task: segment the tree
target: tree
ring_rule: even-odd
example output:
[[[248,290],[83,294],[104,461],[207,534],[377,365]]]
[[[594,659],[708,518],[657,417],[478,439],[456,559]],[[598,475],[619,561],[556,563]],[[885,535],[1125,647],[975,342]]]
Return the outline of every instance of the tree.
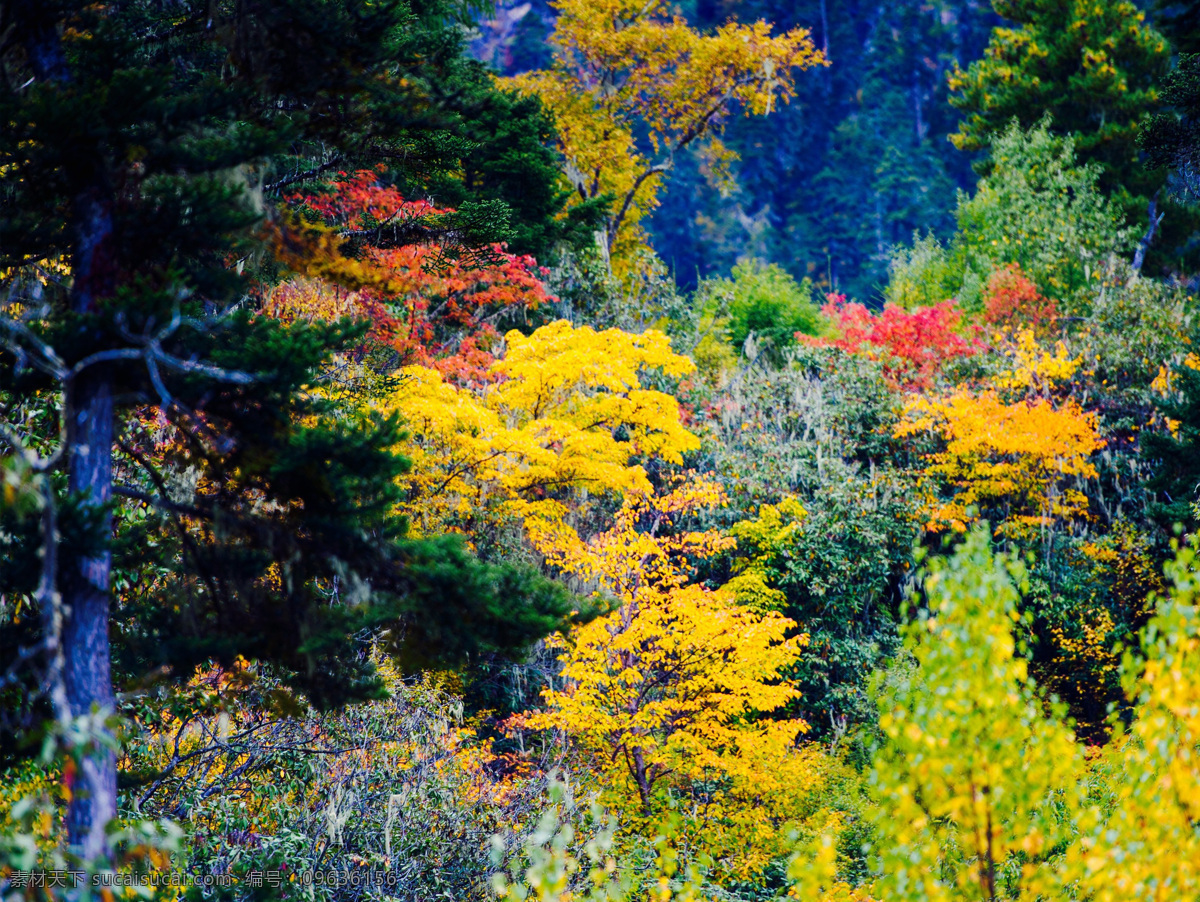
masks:
[[[1172,187],[1177,189],[1183,200],[1194,202],[1200,197],[1200,53],[1183,53],[1165,81],[1163,89],[1163,102],[1173,110],[1155,115],[1145,126],[1139,136],[1140,145],[1146,151],[1148,165],[1168,169],[1178,181]]]
[[[1139,640],[1140,653],[1127,653],[1120,667],[1128,699],[1135,707],[1130,731],[1087,755],[1064,721],[1064,709],[1030,680],[1015,634],[1022,632],[1018,590],[1026,590],[1024,568],[991,552],[985,528],[975,528],[951,558],[933,562],[923,585],[928,606],[908,629],[905,644],[913,662],[880,676],[880,723],[887,741],[878,748],[868,779],[872,801],[867,858],[869,871],[855,888],[840,871],[834,835],[809,841],[791,867],[798,895],[828,902],[851,899],[973,900],[1038,899],[1056,902],[1088,897],[1103,902],[1132,898],[1185,898],[1194,895],[1200,882],[1194,820],[1200,771],[1195,762],[1200,694],[1200,624],[1197,617],[1197,555],[1194,543],[1181,548],[1166,570],[1173,587],[1157,601],[1157,612]]]
[[[1072,836],[1069,814],[1081,807],[1077,787],[1083,764],[1082,753],[1055,708],[1047,718],[1044,699],[1030,680],[1013,636],[1021,570],[993,557],[985,529],[975,529],[950,561],[933,562],[923,585],[929,608],[907,631],[906,644],[916,667],[881,694],[879,724],[887,740],[874,762],[871,782],[878,805],[871,814],[877,833],[869,853],[875,876],[872,893],[888,899],[937,900],[943,899],[1064,898],[1066,884],[1053,856]]]
[[[793,344],[797,333],[816,334],[820,326],[819,312],[812,300],[811,280],[798,282],[779,266],[751,259],[740,262],[733,268],[730,279],[713,279],[702,282],[695,302],[703,325],[712,333],[694,353],[702,357],[722,356],[716,343],[729,345],[734,353],[740,353],[749,337],[754,336],[757,346],[769,351],[778,359],[782,350]]]
[[[384,372],[411,365],[434,367],[455,382],[484,380],[500,341],[500,328],[521,324],[553,300],[538,277],[542,272],[532,257],[509,254],[501,244],[469,249],[434,242],[398,243],[396,237],[434,221],[452,219],[458,212],[404,199],[396,189],[380,182],[380,172],[365,170],[341,175],[327,190],[298,193],[286,199],[305,216],[314,216],[333,233],[317,230],[316,241],[296,247],[291,235],[279,235],[278,254],[292,269],[310,276],[273,289],[266,308],[273,316],[333,319],[349,314],[369,320],[372,351],[379,360],[373,368]]]
[[[672,16],[665,0],[641,3],[630,0],[560,0],[554,4],[558,14],[554,33],[555,63],[553,69],[519,75],[511,81],[520,91],[538,96],[554,116],[575,204],[605,199],[610,205],[599,239],[618,271],[627,266],[644,239],[640,220],[655,206],[660,180],[672,167],[675,155],[694,143],[705,141],[716,166],[726,165],[731,158],[719,139],[723,122],[738,105],[749,114],[763,115],[794,95],[793,70],[823,63],[805,28],[772,37],[767,22],[750,25],[726,24],[711,35],[703,35],[688,26],[680,16]]]
[[[988,3],[962,0],[899,0],[887,4],[833,3],[826,0],[701,0],[681,5],[689,22],[702,31],[716,29],[731,15],[745,23],[761,17],[781,28],[811,27],[815,44],[834,65],[800,75],[802,103],[791,103],[768,116],[730,119],[722,140],[741,157],[730,166],[731,182],[718,181],[703,155],[680,153],[649,225],[653,245],[686,288],[700,278],[724,275],[741,257],[755,257],[781,266],[799,280],[808,275],[823,292],[834,291],[871,303],[885,282],[889,247],[907,240],[916,229],[947,238],[953,230],[953,199],[955,188],[971,189],[976,179],[967,156],[956,151],[945,137],[957,128],[959,115],[946,102],[946,73],[955,61],[977,58],[997,18]],[[952,296],[945,294],[921,302],[927,306]]]
[[[414,466],[403,479],[406,501],[403,507],[422,531],[437,531],[450,525],[474,524],[476,537],[483,536],[489,517],[517,517],[528,524],[532,517],[569,531],[568,518],[601,498],[651,490],[645,467],[636,461],[682,463],[682,454],[699,448],[699,440],[683,425],[679,402],[671,395],[642,386],[651,371],[678,378],[694,370],[690,360],[672,352],[666,335],[652,329],[638,336],[615,329],[600,331],[558,320],[526,336],[514,331],[507,334],[505,354],[489,367],[489,379],[472,389],[453,387],[434,370],[414,366],[401,371],[405,381],[382,404],[401,415],[413,434],[404,447]]]
[[[1046,120],[1025,131],[1015,121],[991,139],[990,168],[971,196],[960,191],[956,213],[958,230],[946,247],[934,238],[918,239],[912,248],[901,250],[893,260],[891,297],[907,306],[953,295],[965,311],[982,310],[986,286],[994,271],[1016,263],[1043,295],[1056,301],[1064,314],[1085,315],[1089,310],[1110,257],[1133,250],[1133,231],[1122,224],[1122,212],[1098,190],[1099,169],[1095,164],[1078,164],[1072,138],[1056,138]]]
[[[1123,196],[1122,209],[1142,217],[1147,199],[1159,188],[1162,179],[1140,166],[1136,141],[1139,125],[1158,103],[1157,83],[1165,72],[1171,54],[1164,38],[1145,22],[1145,15],[1130,0],[1073,0],[1063,3],[1045,3],[1040,0],[994,0],[995,10],[1014,25],[997,27],[983,58],[950,74],[951,103],[966,114],[952,140],[960,150],[983,151],[1016,120],[1023,128],[1031,128],[1049,113],[1054,134],[1071,137],[1082,161],[1101,165],[1104,190]]]
[[[817,346],[837,347],[850,353],[859,353],[883,359],[885,373],[898,384],[909,388],[928,386],[947,361],[976,354],[981,348],[978,338],[970,334],[971,330],[961,325],[962,314],[953,300],[909,311],[888,303],[880,314],[871,313],[863,304],[847,303],[844,295],[831,295],[822,310],[838,335],[832,338],[804,338],[805,342]]]
[[[900,437],[931,429],[944,437],[945,449],[927,456],[926,472],[955,490],[950,501],[933,503],[926,528],[963,530],[980,510],[996,512],[1006,529],[1017,535],[1051,525],[1055,520],[1087,517],[1087,498],[1069,480],[1096,476],[1090,456],[1104,444],[1097,434],[1095,418],[1070,400],[1057,405],[1046,399],[1005,404],[993,390],[974,394],[961,390],[941,400],[915,399],[905,422],[896,432]]]
[[[862,726],[874,722],[874,708],[867,690],[871,674],[898,649],[895,625],[899,583],[909,564],[902,559],[911,546],[911,520],[897,518],[899,505],[854,496],[866,487],[854,484],[842,493],[832,487],[811,501],[812,513],[793,498],[785,498],[777,505],[762,504],[756,517],[735,522],[729,531],[737,540],[737,550],[731,553],[733,576],[725,586],[740,603],[758,611],[775,611],[795,621],[808,640],[782,676],[801,693],[787,708],[789,714],[800,716],[812,725],[812,738],[831,739],[835,745]]]
[[[1200,891],[1200,844],[1194,828],[1197,802],[1200,797],[1200,771],[1194,754],[1200,735],[1200,619],[1196,614],[1200,600],[1200,572],[1195,541],[1180,548],[1165,570],[1173,588],[1158,603],[1157,611],[1141,638],[1141,656],[1127,656],[1122,669],[1123,681],[1136,710],[1129,734],[1108,749],[1095,768],[1107,793],[1104,816],[1081,821],[1081,836],[1067,853],[1072,875],[1082,890],[1100,902],[1109,902],[1137,896],[1189,897]]]
[[[579,248],[591,242],[593,233],[603,218],[602,204],[582,204],[566,209],[572,193],[559,182],[560,161],[555,144],[556,134],[551,115],[536,98],[497,88],[493,75],[473,60],[461,60],[471,85],[458,105],[455,132],[458,139],[456,165],[431,173],[427,181],[403,185],[410,195],[431,197],[440,206],[457,209],[475,206],[486,216],[487,207],[500,203],[510,212],[504,229],[492,228],[491,240],[503,240],[510,251],[519,256],[531,256],[549,264],[566,248]],[[421,48],[427,53],[430,42],[424,41]]]
[[[994,271],[988,281],[984,295],[984,318],[991,325],[1002,330],[1018,331],[1023,329],[1044,333],[1053,328],[1058,317],[1057,304],[1040,293],[1035,283],[1023,273],[1019,264],[1012,263],[1005,267]]]
[[[568,612],[567,597],[517,569],[479,567],[455,540],[406,543],[387,488],[402,471],[396,420],[370,414],[338,420],[320,395],[309,392],[334,352],[358,341],[362,331],[344,324],[287,327],[254,312],[255,229],[265,221],[264,196],[326,170],[339,158],[396,152],[416,169],[448,158],[412,54],[412,34],[454,36],[443,7],[412,10],[403,4],[277,0],[217,9],[206,3],[96,5],[66,0],[4,5],[5,80],[0,102],[0,256],[9,302],[1,321],[6,409],[19,415],[2,428],[29,504],[15,533],[31,540],[22,553],[42,566],[19,568],[5,589],[30,598],[42,618],[36,646],[22,649],[15,661],[35,660],[55,717],[52,732],[70,751],[75,775],[67,821],[71,851],[90,864],[105,860],[117,797],[110,623],[116,621],[128,663],[171,666],[186,681],[196,660],[259,657],[277,666],[288,683],[319,707],[380,691],[359,639],[389,624],[397,643],[418,656],[451,660],[482,644],[523,642]],[[138,540],[137,520],[170,526],[162,597],[114,598],[114,580],[154,546]],[[146,454],[156,444],[142,427],[147,405],[166,433],[166,458]],[[42,434],[28,435],[19,416],[48,405]],[[448,630],[443,613],[457,626],[479,622],[481,634]],[[429,145],[396,151],[423,129]],[[447,593],[450,607],[430,606],[430,598]],[[274,180],[256,191],[259,173]]]
[[[986,282],[992,270],[1016,262],[1045,295],[1062,303],[1065,313],[1085,312],[1101,268],[1109,255],[1126,252],[1132,248],[1132,230],[1123,227],[1120,210],[1098,190],[1099,168],[1076,160],[1074,138],[1055,138],[1049,122],[1042,120],[1026,131],[1012,123],[991,140],[991,168],[970,198],[960,195],[957,216],[959,232],[954,247],[980,283]]]
[[[1076,481],[1098,475],[1090,456],[1106,444],[1098,432],[1097,414],[1084,411],[1072,397],[1060,398],[1063,384],[1069,383],[1081,365],[1081,358],[1069,356],[1063,343],[1057,343],[1053,352],[1044,349],[1025,330],[1007,347],[1009,371],[998,374],[991,385],[976,391],[962,385],[945,397],[912,396],[895,435],[908,438],[929,431],[941,438],[940,449],[926,455],[925,473],[954,491],[950,500],[930,499],[928,529],[965,531],[967,522],[980,515],[992,518],[1001,530],[1017,536],[1048,527],[1060,519],[1087,518],[1088,501]]]
[[[724,869],[744,877],[756,872],[781,851],[787,823],[797,821],[796,801],[815,783],[813,756],[793,747],[797,736],[808,730],[804,721],[755,717],[782,708],[797,692],[779,679],[805,641],[805,636],[786,637],[793,623],[775,612],[757,613],[688,579],[689,559],[708,557],[731,544],[718,533],[687,530],[684,519],[698,508],[721,502],[717,486],[700,480],[664,495],[629,495],[612,528],[587,542],[563,540],[553,532],[534,532],[534,543],[554,565],[592,588],[615,597],[616,610],[573,632],[566,643],[562,674],[566,685],[543,693],[546,710],[529,718],[529,726],[560,729],[591,756],[604,774],[618,806],[632,820],[661,818],[669,793],[689,799],[692,842],[724,861]]]
[[[919,502],[910,476],[898,466],[901,451],[890,436],[902,410],[901,392],[883,375],[883,363],[871,357],[799,344],[784,351],[782,364],[744,359],[706,403],[697,405],[697,430],[706,440],[697,458],[721,483],[730,504],[705,515],[738,540],[738,549],[702,565],[698,576],[711,584],[724,584],[740,602],[757,610],[772,609],[793,620],[810,639],[784,677],[802,693],[788,706],[787,714],[804,718],[811,726],[810,739],[835,743],[876,718],[865,684],[871,672],[896,650],[895,626],[903,585],[909,578]]]

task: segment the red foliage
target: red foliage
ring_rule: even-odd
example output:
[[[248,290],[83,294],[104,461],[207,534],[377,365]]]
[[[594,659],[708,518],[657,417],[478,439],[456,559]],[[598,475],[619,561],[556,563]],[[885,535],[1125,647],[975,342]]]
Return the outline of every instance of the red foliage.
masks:
[[[353,296],[360,315],[371,317],[374,337],[398,353],[402,365],[418,364],[438,369],[450,380],[461,383],[485,379],[501,334],[499,326],[522,320],[528,311],[553,300],[535,273],[542,272],[533,257],[508,254],[502,245],[493,245],[486,260],[459,261],[447,256],[442,247],[432,244],[409,244],[394,249],[368,245],[360,259],[373,274]],[[377,172],[362,170],[352,174],[340,173],[333,191],[318,195],[294,195],[287,200],[314,210],[324,221],[344,230],[387,230],[410,220],[451,213],[423,201],[406,201],[395,188],[381,184]]]
[[[797,340],[816,346],[836,347],[851,353],[862,354],[884,361],[885,372],[894,382],[905,387],[927,387],[944,362],[953,358],[970,356],[982,349],[977,327],[962,327],[962,313],[952,299],[933,306],[909,311],[893,305],[886,305],[881,313],[875,314],[859,303],[848,303],[844,294],[829,294],[822,311],[837,330],[838,338],[812,338],[797,333]]]
[[[990,324],[1004,328],[1030,327],[1036,332],[1044,332],[1051,328],[1058,318],[1057,302],[1042,295],[1034,282],[1025,275],[1016,262],[992,273],[987,285],[985,297],[985,319]]]

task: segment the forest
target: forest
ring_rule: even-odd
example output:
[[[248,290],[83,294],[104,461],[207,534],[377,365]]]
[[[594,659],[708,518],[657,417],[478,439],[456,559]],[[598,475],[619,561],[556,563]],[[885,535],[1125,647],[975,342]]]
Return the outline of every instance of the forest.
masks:
[[[0,902],[437,902],[1116,902],[1200,897],[1200,0],[0,0]]]

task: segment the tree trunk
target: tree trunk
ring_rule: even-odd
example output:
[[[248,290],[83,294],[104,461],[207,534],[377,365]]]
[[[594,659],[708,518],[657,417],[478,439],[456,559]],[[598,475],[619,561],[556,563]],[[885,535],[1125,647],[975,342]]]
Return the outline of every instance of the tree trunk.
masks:
[[[642,749],[637,747],[633,752],[634,775],[642,807],[643,814],[650,815],[650,784],[648,770]]]
[[[68,840],[73,852],[88,860],[107,858],[109,850],[105,829],[117,813],[115,740],[107,722],[114,712],[109,635],[109,611],[111,582],[112,486],[112,453],[115,420],[112,377],[105,366],[93,366],[80,372],[64,386],[64,415],[66,422],[68,493],[79,502],[82,513],[97,517],[82,547],[61,549],[62,576],[64,680],[71,718],[93,715],[88,746],[73,751],[80,757],[67,815]],[[93,184],[76,196],[73,204],[74,236],[71,303],[77,314],[94,313],[97,299],[111,296],[115,290],[116,270],[111,192],[105,190],[103,174],[98,165]]]
[[[86,748],[70,750],[78,756],[67,816],[68,840],[73,852],[89,860],[107,857],[109,849],[105,829],[116,814],[116,746],[107,722],[114,708],[108,628],[111,579],[111,541],[112,449],[114,429],[113,382],[108,370],[92,366],[63,385],[68,491],[85,513],[97,516],[88,540],[77,547],[58,547],[63,621],[61,647],[67,711],[56,712],[60,720],[96,714]],[[77,314],[95,313],[97,300],[114,295],[117,278],[113,202],[102,149],[81,135],[77,155],[91,164],[79,180],[71,211],[73,237],[71,307]],[[12,24],[25,49],[32,69],[41,81],[67,88],[73,76],[63,47],[57,6],[37,0],[16,0],[11,7]],[[58,536],[50,533],[43,541],[56,543]]]
[[[99,508],[95,537],[100,543],[73,553],[71,549],[63,549],[62,596],[66,612],[62,638],[65,688],[72,718],[97,713],[88,747],[76,751],[81,754],[67,814],[68,840],[73,852],[91,861],[108,855],[105,827],[116,814],[116,761],[112,734],[105,722],[113,712],[114,696],[112,691],[108,626],[111,552],[108,546],[112,526],[109,505],[112,481],[113,397],[111,379],[104,373],[85,374],[82,384],[67,387],[64,415],[68,417],[68,482],[70,495],[80,499],[83,510]]]
[[[109,850],[105,829],[117,813],[115,741],[107,722],[114,709],[108,627],[111,580],[111,541],[112,451],[114,432],[113,379],[107,368],[87,368],[63,384],[68,491],[85,515],[95,515],[86,541],[57,548],[63,613],[61,649],[67,711],[56,711],[60,720],[95,715],[85,748],[70,750],[77,758],[67,816],[68,840],[73,852],[89,860],[107,858]],[[71,204],[72,250],[71,308],[78,314],[96,313],[96,301],[115,294],[118,270],[113,216],[114,198],[107,174],[104,149],[82,134],[75,153],[83,165],[70,174],[79,186]],[[42,0],[14,0],[10,13],[14,36],[21,41],[37,79],[68,90],[73,74],[63,47],[59,6]],[[58,536],[50,533],[43,541],[56,543]]]

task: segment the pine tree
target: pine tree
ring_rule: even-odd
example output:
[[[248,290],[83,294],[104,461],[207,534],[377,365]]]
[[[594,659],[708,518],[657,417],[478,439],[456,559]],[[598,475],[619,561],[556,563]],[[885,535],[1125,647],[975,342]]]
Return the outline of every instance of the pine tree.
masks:
[[[1173,108],[1171,112],[1157,114],[1148,122],[1139,137],[1140,144],[1145,151],[1150,165],[1162,167],[1170,171],[1175,182],[1171,185],[1184,200],[1194,202],[1200,198],[1200,53],[1184,53],[1179,56],[1177,64],[1164,83],[1163,100]]]
[[[1165,173],[1146,167],[1139,158],[1138,133],[1145,120],[1160,104],[1158,84],[1166,72],[1171,53],[1165,38],[1145,21],[1145,16],[1130,0],[1073,0],[1067,3],[1046,3],[1041,0],[993,0],[996,11],[1014,24],[996,28],[983,57],[964,70],[957,68],[950,74],[951,103],[966,114],[952,140],[961,151],[984,151],[1015,119],[1024,129],[1033,126],[1049,113],[1054,134],[1071,137],[1081,162],[1101,165],[1100,185],[1120,207],[1127,223],[1145,233],[1138,267],[1153,241],[1151,269],[1158,270],[1174,263],[1168,253],[1186,242],[1195,227],[1194,219],[1160,195]]]
[[[84,860],[104,859],[116,803],[112,624],[119,665],[133,672],[161,663],[185,681],[196,663],[246,656],[272,664],[285,682],[318,707],[379,693],[360,639],[383,629],[393,649],[411,661],[445,663],[488,649],[511,650],[554,627],[570,607],[564,593],[518,569],[480,565],[454,540],[407,541],[395,516],[398,422],[385,417],[337,418],[321,383],[333,353],[359,342],[362,330],[347,323],[284,326],[253,309],[272,267],[260,239],[265,232],[300,242],[269,202],[285,188],[353,163],[384,160],[397,180],[421,181],[463,165],[452,102],[463,85],[443,76],[462,48],[451,5],[393,0],[256,0],[239,4],[137,0],[101,5],[75,0],[19,0],[0,11],[4,75],[0,88],[0,278],[9,300],[0,318],[6,469],[4,592],[29,599],[42,622],[0,623],[1,648],[33,638],[13,659],[34,663],[61,738],[86,726],[87,741],[68,745],[78,768],[67,819],[71,849]],[[505,205],[484,194],[472,215],[477,234],[504,224]]]
[[[1025,129],[1035,124],[1049,111],[1057,134],[1071,135],[1082,162],[1099,162],[1104,168],[1107,189],[1124,188],[1134,195],[1149,196],[1147,176],[1138,163],[1136,137],[1139,123],[1158,103],[1157,82],[1165,72],[1170,52],[1164,37],[1144,22],[1144,16],[1129,0],[1104,0],[1100,2],[1043,3],[1038,0],[995,0],[996,11],[1014,24],[996,28],[983,58],[951,73],[952,104],[966,114],[952,140],[960,150],[981,151],[1016,118]]]

